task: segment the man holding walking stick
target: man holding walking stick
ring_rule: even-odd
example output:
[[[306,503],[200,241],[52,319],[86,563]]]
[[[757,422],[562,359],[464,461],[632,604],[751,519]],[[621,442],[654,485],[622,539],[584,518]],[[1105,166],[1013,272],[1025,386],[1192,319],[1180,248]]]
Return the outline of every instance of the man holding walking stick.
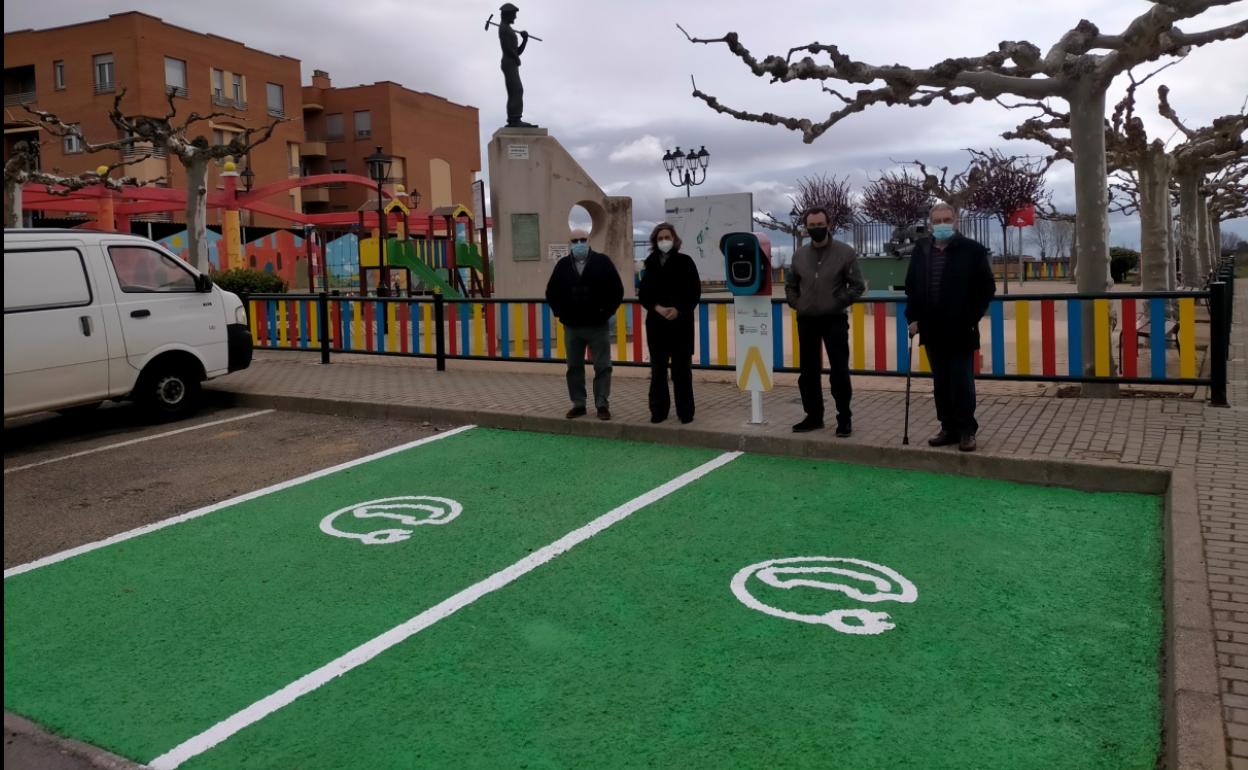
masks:
[[[948,203],[938,203],[929,211],[932,237],[918,241],[912,254],[906,281],[906,318],[911,338],[917,334],[926,349],[932,372],[936,411],[942,429],[927,442],[934,447],[958,444],[961,451],[975,451],[978,426],[975,416],[976,403],[973,364],[975,351],[980,347],[979,324],[995,295],[995,281],[984,245],[957,233],[957,211]]]

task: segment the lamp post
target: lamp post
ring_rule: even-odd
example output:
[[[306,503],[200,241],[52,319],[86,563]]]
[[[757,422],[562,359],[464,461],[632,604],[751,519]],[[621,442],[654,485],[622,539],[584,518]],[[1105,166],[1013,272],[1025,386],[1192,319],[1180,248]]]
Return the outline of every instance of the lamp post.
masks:
[[[389,273],[385,250],[386,240],[386,226],[383,201],[383,185],[388,178],[392,162],[392,158],[382,152],[381,146],[377,146],[375,152],[365,158],[369,171],[370,176],[377,184],[378,244],[378,255],[380,270],[380,280],[378,290],[378,296],[387,296],[389,292]]]
[[[709,153],[703,145],[699,151],[689,150],[687,154],[683,153],[678,145],[675,150],[666,151],[662,159],[663,165],[669,176],[669,183],[677,187],[685,186],[687,193],[687,197],[691,197],[691,187],[704,184],[706,177],[706,169],[709,162]]]
[[[254,185],[255,173],[251,168],[250,157],[248,154],[246,167],[240,174],[244,191],[248,193],[252,191]],[[246,224],[240,225],[241,235],[241,241],[244,249],[248,241],[245,233]],[[246,217],[242,218],[242,222],[249,222],[251,213],[248,209]]]

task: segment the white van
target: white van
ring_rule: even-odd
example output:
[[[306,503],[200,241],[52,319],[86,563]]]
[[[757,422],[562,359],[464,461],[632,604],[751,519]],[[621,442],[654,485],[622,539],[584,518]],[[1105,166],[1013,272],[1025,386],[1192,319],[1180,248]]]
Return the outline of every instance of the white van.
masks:
[[[182,260],[152,241],[137,236],[81,230],[8,229],[4,230],[4,417],[46,410],[66,411],[93,407],[106,400],[134,399],[159,418],[174,419],[195,410],[202,381],[248,367],[253,348],[245,309],[237,295],[222,290]]]

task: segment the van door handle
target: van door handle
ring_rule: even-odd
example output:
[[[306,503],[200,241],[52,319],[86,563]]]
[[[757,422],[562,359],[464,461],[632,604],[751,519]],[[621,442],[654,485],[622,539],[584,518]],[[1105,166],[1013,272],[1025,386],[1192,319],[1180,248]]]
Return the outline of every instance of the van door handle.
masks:
[[[84,336],[91,336],[92,332],[92,327],[91,318],[88,316],[80,316],[80,323]]]
[[[131,317],[136,318],[142,318],[149,317],[151,314],[150,310],[146,309],[138,309],[140,310],[135,310],[130,313]]]

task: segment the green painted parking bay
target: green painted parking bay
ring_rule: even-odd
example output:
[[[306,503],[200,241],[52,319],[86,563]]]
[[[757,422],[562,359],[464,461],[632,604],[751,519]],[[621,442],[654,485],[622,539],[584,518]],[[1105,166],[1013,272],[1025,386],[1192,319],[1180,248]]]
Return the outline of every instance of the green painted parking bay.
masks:
[[[5,572],[5,706],[62,733],[159,768],[674,767],[1153,768],[1159,751],[1162,602],[1161,500],[1145,495],[1094,493],[944,475],[613,441],[473,429],[239,501],[190,520],[31,569]]]
[[[4,706],[64,734],[144,762],[228,715],[616,506],[719,454],[711,451],[479,429],[474,429],[245,501],[191,520],[12,577],[5,575]],[[406,522],[375,513],[408,516]],[[359,503],[382,501],[361,511]]]

